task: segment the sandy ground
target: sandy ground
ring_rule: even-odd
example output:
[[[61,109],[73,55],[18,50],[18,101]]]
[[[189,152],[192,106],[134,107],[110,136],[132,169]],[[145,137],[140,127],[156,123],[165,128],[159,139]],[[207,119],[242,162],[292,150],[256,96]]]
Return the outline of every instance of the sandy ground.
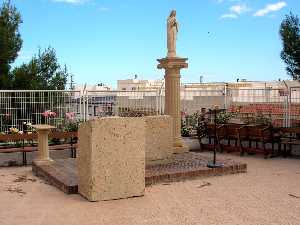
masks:
[[[98,225],[109,224],[113,225],[160,224],[168,224],[172,225],[181,224],[186,225],[190,224],[213,225],[263,225],[267,224],[278,225],[300,225],[300,160],[278,158],[265,160],[260,156],[250,156],[242,157],[226,154],[218,157],[228,157],[248,163],[248,173],[242,174],[208,178],[168,184],[163,184],[147,187],[144,197],[93,203],[87,201],[79,195],[68,196],[53,187],[46,184],[41,180],[33,176],[30,167],[6,167],[0,168],[0,225],[63,225],[67,224],[74,225]]]

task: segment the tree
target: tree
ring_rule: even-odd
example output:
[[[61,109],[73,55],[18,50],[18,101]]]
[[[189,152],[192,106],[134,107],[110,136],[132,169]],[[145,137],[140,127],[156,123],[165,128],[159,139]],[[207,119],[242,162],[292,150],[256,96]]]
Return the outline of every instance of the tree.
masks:
[[[11,77],[9,73],[10,69],[10,64],[14,62],[17,57],[20,50],[22,46],[22,41],[21,36],[19,32],[19,26],[22,22],[21,16],[19,12],[17,11],[16,7],[11,5],[10,0],[4,2],[0,9],[0,89],[9,89],[11,86]]]
[[[66,86],[68,76],[68,72],[66,66],[62,68],[58,62],[54,48],[49,47],[43,51],[43,53],[40,49],[38,55],[33,57],[28,64],[23,64],[19,67],[17,67],[12,71],[13,85],[13,89],[25,89],[48,90],[64,90]]]
[[[281,57],[283,61],[287,64],[287,68],[286,69],[289,75],[295,80],[300,80],[300,29],[299,20],[298,16],[294,15],[291,12],[288,16],[287,14],[285,18],[282,22],[280,28],[280,34],[282,41],[283,45],[283,49],[281,53]]]

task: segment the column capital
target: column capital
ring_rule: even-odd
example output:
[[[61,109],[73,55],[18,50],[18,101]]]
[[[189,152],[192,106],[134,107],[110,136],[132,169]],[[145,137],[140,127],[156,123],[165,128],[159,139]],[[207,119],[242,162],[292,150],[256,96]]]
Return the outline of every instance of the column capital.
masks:
[[[168,58],[157,59],[157,60],[159,63],[157,67],[159,69],[177,69],[188,68],[188,63],[186,62],[188,59],[189,58],[172,57],[166,57]]]

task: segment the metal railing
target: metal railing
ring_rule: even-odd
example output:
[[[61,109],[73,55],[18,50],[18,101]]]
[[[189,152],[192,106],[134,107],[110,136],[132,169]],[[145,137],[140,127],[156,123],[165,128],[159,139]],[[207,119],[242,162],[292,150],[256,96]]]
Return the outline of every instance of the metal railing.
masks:
[[[51,118],[51,123],[56,126],[58,126],[62,123],[68,112],[77,112],[76,107],[79,105],[75,98],[76,93],[80,95],[80,94],[74,91],[63,91],[49,90],[45,91],[39,90],[0,90],[0,131],[5,132],[9,130],[9,128],[14,127],[20,130],[24,129],[23,128],[23,124],[26,123],[38,124],[39,123],[49,123],[50,118],[44,118],[43,113],[48,110],[55,112],[56,114],[55,118]],[[80,113],[77,113],[77,116],[80,116]]]
[[[162,114],[161,103],[161,98],[158,91],[87,91],[84,93],[85,113],[85,119],[88,119],[101,116],[134,116],[151,115],[155,115]]]
[[[286,118],[287,116],[287,127],[294,126],[300,126],[300,87],[291,87],[287,93],[286,94],[288,98],[287,107]]]
[[[164,114],[165,104],[165,92],[163,88],[152,91],[67,91],[41,90],[29,90],[25,91],[19,90],[0,90],[0,131],[7,131],[11,127],[15,127],[22,131],[24,122],[37,123],[49,123],[49,119],[43,118],[43,112],[50,110],[56,113],[55,118],[51,118],[51,123],[57,126],[61,126],[66,118],[66,113],[73,112],[78,119],[85,120],[105,116],[132,116],[155,115]],[[210,90],[199,90],[184,88],[181,89],[181,109],[185,114],[190,115],[201,111],[201,107],[208,109],[217,106],[227,109],[230,112],[235,112],[238,117],[245,120],[258,115],[262,115],[268,118],[277,126],[286,126],[284,127],[299,125],[300,121],[300,86],[287,89],[273,89],[269,88],[259,89],[250,89],[234,88]]]

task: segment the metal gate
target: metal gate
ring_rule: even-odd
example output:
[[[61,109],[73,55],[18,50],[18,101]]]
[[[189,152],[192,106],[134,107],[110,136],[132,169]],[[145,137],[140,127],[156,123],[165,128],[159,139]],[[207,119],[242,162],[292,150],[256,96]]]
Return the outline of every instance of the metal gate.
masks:
[[[130,116],[159,115],[164,114],[165,89],[161,89],[150,91],[68,91],[44,90],[0,90],[0,132],[7,132],[11,127],[15,127],[22,131],[24,122],[35,124],[47,122],[43,117],[43,113],[48,110],[56,113],[55,119],[53,117],[51,123],[58,127],[63,124],[66,117],[66,113],[72,112],[78,119],[85,121],[96,117],[111,116]],[[242,119],[249,117],[255,117],[259,114],[270,119],[275,126],[282,126],[287,127],[300,125],[300,87],[294,87],[287,89],[274,89],[270,88],[260,89],[237,89],[201,90],[181,89],[181,109],[184,114],[190,115],[204,108],[213,108],[216,104],[221,108],[225,108],[228,112],[238,111],[237,115]]]

